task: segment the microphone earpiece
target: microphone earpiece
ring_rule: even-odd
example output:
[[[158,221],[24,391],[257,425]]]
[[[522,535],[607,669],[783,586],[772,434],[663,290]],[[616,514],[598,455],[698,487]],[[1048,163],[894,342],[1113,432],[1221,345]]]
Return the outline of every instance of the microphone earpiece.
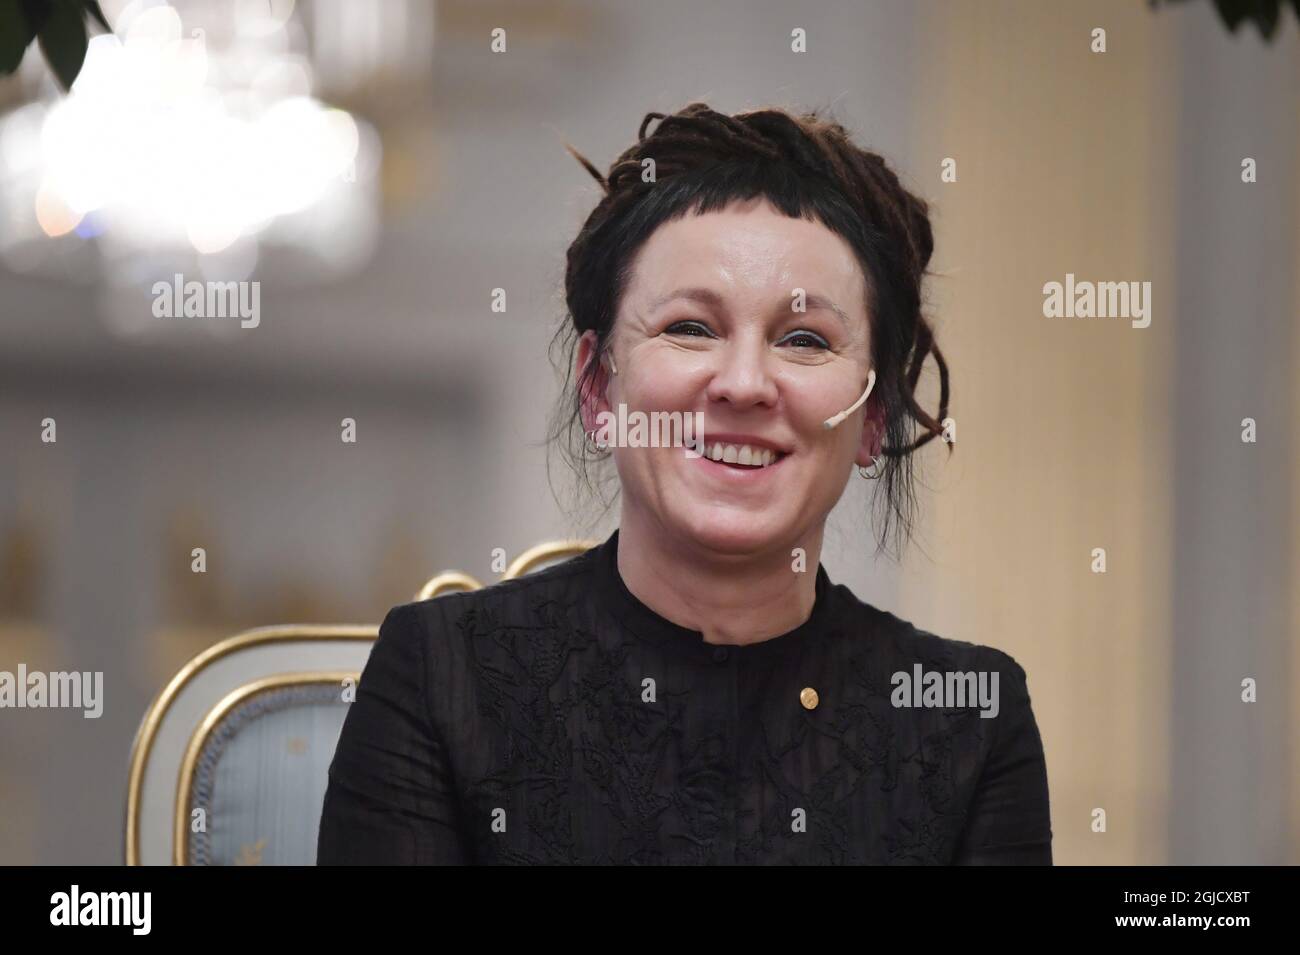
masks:
[[[608,363],[612,374],[616,375],[619,373],[614,360],[612,352],[607,352],[604,357],[608,358]]]
[[[850,406],[832,417],[825,420],[823,424],[825,429],[830,430],[842,423],[850,414],[863,404],[873,389],[876,378],[875,372],[872,368],[869,372],[866,388],[859,398]]]

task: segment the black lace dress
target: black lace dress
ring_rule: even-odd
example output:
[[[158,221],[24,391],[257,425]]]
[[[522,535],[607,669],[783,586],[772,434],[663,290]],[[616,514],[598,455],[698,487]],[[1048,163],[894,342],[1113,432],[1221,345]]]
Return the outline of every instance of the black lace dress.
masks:
[[[1003,651],[934,636],[861,601],[818,566],[815,609],[806,624],[778,637],[745,646],[718,646],[654,613],[627,590],[617,570],[617,531],[604,544],[566,563],[491,588],[395,607],[386,617],[346,718],[329,773],[318,840],[318,863],[478,864],[1051,864],[1051,831],[1044,755],[1022,668]],[[902,694],[892,678],[932,673],[985,673],[987,689],[996,685],[997,713],[977,702]]]

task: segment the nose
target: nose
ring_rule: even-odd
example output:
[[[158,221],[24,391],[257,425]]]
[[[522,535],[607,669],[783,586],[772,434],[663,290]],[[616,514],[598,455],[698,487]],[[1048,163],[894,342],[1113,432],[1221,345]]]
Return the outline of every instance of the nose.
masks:
[[[757,405],[774,406],[777,399],[777,387],[768,365],[768,358],[764,346],[736,342],[718,350],[718,365],[709,382],[706,392],[710,402],[725,401],[737,408],[745,408]]]

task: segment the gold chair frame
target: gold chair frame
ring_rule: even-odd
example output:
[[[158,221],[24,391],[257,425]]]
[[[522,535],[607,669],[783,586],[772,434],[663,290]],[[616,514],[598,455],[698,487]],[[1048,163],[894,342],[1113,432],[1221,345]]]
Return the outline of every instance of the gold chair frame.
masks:
[[[145,773],[162,720],[182,690],[206,667],[229,654],[267,643],[326,640],[375,640],[378,635],[378,625],[290,625],[258,628],[234,635],[197,654],[178,671],[148,707],[133,741],[129,766],[125,829],[126,865],[140,865],[140,813]],[[227,693],[211,708],[190,735],[177,782],[173,825],[173,865],[187,865],[189,800],[197,756],[211,732],[234,706],[251,696],[277,686],[312,683],[341,683],[345,678],[359,679],[360,674],[337,671],[312,671],[266,675]],[[526,550],[507,566],[499,581],[511,580],[526,574],[538,564],[551,559],[576,556],[600,544],[600,540],[568,539],[542,543]],[[449,592],[475,590],[485,586],[473,576],[460,571],[446,571],[431,578],[416,594],[415,601],[430,599]]]

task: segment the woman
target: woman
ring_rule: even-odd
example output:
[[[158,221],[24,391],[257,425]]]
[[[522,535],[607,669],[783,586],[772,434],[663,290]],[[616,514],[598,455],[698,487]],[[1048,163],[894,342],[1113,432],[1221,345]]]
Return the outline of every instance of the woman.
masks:
[[[567,449],[613,458],[621,491],[619,530],[583,556],[512,582],[393,608],[384,622],[342,730],[324,802],[318,849],[320,863],[1051,863],[1051,837],[1045,760],[1022,669],[1005,652],[928,634],[831,582],[819,562],[825,522],[854,470],[877,480],[888,508],[881,533],[911,522],[910,452],[942,433],[948,402],[947,369],[921,311],[921,282],[934,247],[925,203],[904,190],[880,157],[856,147],[837,123],[771,109],[726,116],[696,102],[674,115],[651,113],[607,177],[577,156],[607,192],[567,252],[569,390],[555,436],[580,435]],[[704,436],[687,447],[611,445],[610,414],[703,413]],[[938,418],[921,409],[914,393],[924,359],[933,354],[942,379]]]

